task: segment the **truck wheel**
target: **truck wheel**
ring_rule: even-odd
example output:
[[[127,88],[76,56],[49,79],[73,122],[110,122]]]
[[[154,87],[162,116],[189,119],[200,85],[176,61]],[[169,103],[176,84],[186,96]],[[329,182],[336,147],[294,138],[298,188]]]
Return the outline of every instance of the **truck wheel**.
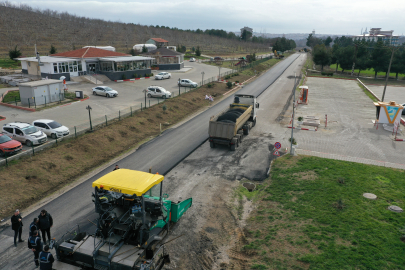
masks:
[[[249,133],[249,126],[247,125],[246,124],[243,128],[243,133],[244,135],[248,135]]]
[[[236,147],[236,144],[232,144],[234,145],[231,145],[230,149],[231,151],[235,151]]]
[[[254,119],[252,126],[253,128],[256,124],[256,119]]]
[[[211,148],[215,148],[215,143],[214,142],[210,142],[210,146]]]
[[[235,151],[236,148],[238,143],[238,139],[239,138],[236,137],[232,138],[231,143],[232,143],[230,147],[231,152],[232,151]]]
[[[239,130],[238,133],[240,136],[240,137],[239,141],[242,142],[243,138],[243,130]]]

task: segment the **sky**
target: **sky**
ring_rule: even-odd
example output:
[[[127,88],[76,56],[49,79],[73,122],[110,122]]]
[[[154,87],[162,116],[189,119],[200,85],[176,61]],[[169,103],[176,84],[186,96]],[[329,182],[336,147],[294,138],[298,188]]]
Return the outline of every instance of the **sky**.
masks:
[[[145,25],[161,25],[183,29],[222,29],[228,31],[238,31],[245,26],[253,28],[254,32],[282,34],[293,33],[309,33],[315,30],[316,34],[349,35],[360,34],[362,28],[381,28],[385,30],[394,30],[394,35],[402,35],[405,31],[405,25],[402,17],[405,12],[405,5],[403,0],[338,0],[334,1],[322,0],[272,0],[268,1],[260,0],[205,0],[201,1],[177,0],[145,0],[141,1],[131,0],[124,1],[98,0],[89,1],[83,0],[36,0],[16,1],[10,0],[13,4],[23,3],[35,8],[56,10],[60,12],[67,12],[78,16]]]

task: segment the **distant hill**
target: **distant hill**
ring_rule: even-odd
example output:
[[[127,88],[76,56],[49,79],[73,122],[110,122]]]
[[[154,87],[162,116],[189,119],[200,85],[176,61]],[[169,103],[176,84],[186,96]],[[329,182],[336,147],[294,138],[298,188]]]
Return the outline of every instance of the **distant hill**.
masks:
[[[149,26],[137,24],[106,21],[99,19],[94,19],[72,15],[66,12],[61,13],[56,11],[35,9],[23,4],[16,6],[7,1],[0,3],[0,57],[8,57],[8,51],[17,45],[24,56],[34,56],[34,44],[42,56],[48,54],[52,44],[60,52],[76,49],[86,46],[114,46],[118,52],[128,52],[136,44],[141,44],[154,37],[158,37],[168,40],[170,45],[184,45],[188,49],[199,46],[204,54],[224,54],[232,52],[249,53],[264,51],[268,51],[268,45],[241,41],[194,33],[183,30],[173,30],[166,27]]]

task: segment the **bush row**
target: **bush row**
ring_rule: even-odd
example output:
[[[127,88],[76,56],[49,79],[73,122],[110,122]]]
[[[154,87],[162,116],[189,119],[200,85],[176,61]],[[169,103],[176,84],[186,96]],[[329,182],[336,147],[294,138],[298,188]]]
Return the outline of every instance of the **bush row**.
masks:
[[[333,76],[333,72],[321,72],[322,75],[327,76]]]
[[[225,80],[227,80],[231,78],[232,77],[240,75],[238,73],[235,73],[225,76]]]
[[[154,76],[153,73],[149,73],[151,74],[146,74],[142,76],[143,75],[137,74],[133,74],[133,78],[149,77],[153,77]],[[122,76],[122,80],[124,80],[128,79],[126,75],[124,73]]]

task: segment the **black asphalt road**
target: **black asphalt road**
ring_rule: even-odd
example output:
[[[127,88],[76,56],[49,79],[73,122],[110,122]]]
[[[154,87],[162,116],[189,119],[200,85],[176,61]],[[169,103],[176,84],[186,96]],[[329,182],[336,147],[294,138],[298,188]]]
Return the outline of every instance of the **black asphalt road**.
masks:
[[[178,127],[167,131],[158,137],[141,146],[136,152],[121,160],[118,163],[121,168],[125,168],[144,171],[148,171],[149,167],[153,168],[152,172],[158,172],[161,174],[166,174],[204,142],[208,139],[208,128],[209,118],[223,110],[232,102],[234,97],[230,96],[214,106],[210,109],[202,113]],[[94,232],[95,228],[87,219],[93,220],[97,217],[94,213],[94,205],[91,200],[92,182],[104,175],[112,171],[113,167],[105,169],[93,177],[45,205],[43,208],[53,215],[54,225],[51,231],[53,233],[52,237],[58,238],[70,228],[78,223],[84,231]],[[258,96],[270,86],[299,56],[299,54],[294,54],[281,62],[254,81],[237,92],[238,93],[252,94]],[[38,215],[41,209],[27,216],[22,213],[25,225],[23,232],[23,236],[28,235],[28,228],[34,217]],[[1,233],[11,237],[14,234],[10,227],[4,229]]]

